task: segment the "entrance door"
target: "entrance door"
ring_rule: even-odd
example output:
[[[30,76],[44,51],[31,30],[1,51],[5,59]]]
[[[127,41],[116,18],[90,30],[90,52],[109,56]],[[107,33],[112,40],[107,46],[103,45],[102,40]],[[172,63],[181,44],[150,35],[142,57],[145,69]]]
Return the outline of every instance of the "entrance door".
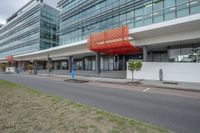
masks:
[[[103,70],[109,71],[114,70],[114,61],[113,57],[103,57],[101,60],[101,64],[103,64]]]

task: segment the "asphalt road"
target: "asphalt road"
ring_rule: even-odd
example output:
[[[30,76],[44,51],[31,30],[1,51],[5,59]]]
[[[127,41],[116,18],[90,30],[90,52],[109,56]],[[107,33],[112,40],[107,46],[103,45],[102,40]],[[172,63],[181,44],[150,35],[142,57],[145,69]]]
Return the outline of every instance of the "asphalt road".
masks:
[[[22,84],[54,95],[63,97],[72,100],[72,101],[79,102],[84,104],[91,105],[104,110],[122,115],[131,118],[152,124],[157,125],[161,127],[166,128],[179,133],[200,133],[200,97],[196,98],[157,93],[150,93],[147,91],[140,91],[130,90],[122,88],[116,88],[108,86],[101,86],[93,84],[85,83],[77,84],[64,82],[60,79],[56,79],[40,77],[36,76],[12,75],[8,75],[0,74],[0,79],[8,80],[13,82]],[[137,89],[136,85],[133,89]]]

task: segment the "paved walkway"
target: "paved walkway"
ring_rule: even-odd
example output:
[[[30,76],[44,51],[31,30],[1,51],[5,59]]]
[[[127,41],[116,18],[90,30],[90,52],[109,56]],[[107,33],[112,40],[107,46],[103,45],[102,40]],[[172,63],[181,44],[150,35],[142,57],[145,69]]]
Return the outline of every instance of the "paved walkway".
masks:
[[[176,82],[178,83],[172,82],[162,82],[154,80],[135,80],[141,83],[140,85],[152,87],[158,87],[172,89],[176,89],[192,91],[200,91],[200,83],[196,83],[182,82]],[[95,77],[79,76],[74,77],[79,80],[85,80],[97,82],[104,82],[120,84],[124,84],[131,85],[130,82],[132,81],[129,79],[119,79],[109,78]],[[62,78],[70,79],[72,77],[69,75],[64,75],[48,74],[39,74],[37,75],[44,76],[49,76],[53,77]]]

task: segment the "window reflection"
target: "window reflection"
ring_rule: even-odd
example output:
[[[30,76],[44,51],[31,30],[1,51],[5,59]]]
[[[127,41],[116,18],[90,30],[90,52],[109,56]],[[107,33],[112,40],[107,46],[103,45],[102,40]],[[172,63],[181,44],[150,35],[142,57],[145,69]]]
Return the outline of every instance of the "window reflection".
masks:
[[[61,27],[61,44],[67,44],[75,41],[79,41],[83,39],[86,39],[90,32],[91,33],[100,32],[104,30],[118,27],[122,25],[128,25],[130,29],[161,22],[171,20],[176,18],[181,17],[187,16],[191,14],[200,13],[200,0],[147,0],[143,1],[139,0],[135,1],[131,0],[105,0],[97,3],[88,8],[83,10],[80,6],[76,6],[87,1],[81,0],[74,0],[70,1],[67,1],[60,5],[64,10],[60,13],[67,16],[62,18],[61,17],[62,22]],[[95,25],[96,29],[89,31],[85,30],[77,32],[81,28],[85,29],[85,27],[90,27],[91,25]],[[70,12],[74,12],[72,11],[76,12],[71,15]],[[69,18],[67,14],[69,14]]]
[[[184,45],[172,47],[169,50],[169,60],[172,62],[200,62],[200,44],[195,44],[197,45],[190,45],[184,46]]]

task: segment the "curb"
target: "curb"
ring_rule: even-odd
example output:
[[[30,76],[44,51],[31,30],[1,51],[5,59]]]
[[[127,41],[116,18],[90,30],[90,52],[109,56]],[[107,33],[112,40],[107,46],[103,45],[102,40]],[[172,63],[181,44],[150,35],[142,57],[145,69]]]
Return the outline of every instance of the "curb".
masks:
[[[130,86],[134,86],[147,87],[152,87],[162,89],[178,90],[186,91],[199,92],[200,94],[200,89],[193,89],[189,88],[175,87],[168,87],[164,86],[154,85],[148,84],[150,85],[146,84],[141,84],[143,83],[139,84],[135,84],[125,83],[116,82],[102,81],[98,81],[96,80],[92,81],[92,80],[89,82],[93,82],[106,83],[117,84]]]
[[[176,87],[164,86],[158,85],[146,84],[140,83],[142,84],[137,83],[139,84],[133,84],[125,82],[126,83],[122,82],[118,82],[106,81],[96,80],[88,79],[80,78],[76,78],[76,80],[83,80],[89,82],[93,82],[106,83],[117,84],[130,86],[134,86],[147,87],[152,87],[162,89],[178,90],[186,91],[199,92],[200,92],[200,89],[196,89],[192,88],[194,89],[190,88],[178,87],[174,86]],[[44,74],[39,74],[40,76],[49,77],[58,77],[66,80],[70,80],[71,79],[63,76],[54,75]]]

